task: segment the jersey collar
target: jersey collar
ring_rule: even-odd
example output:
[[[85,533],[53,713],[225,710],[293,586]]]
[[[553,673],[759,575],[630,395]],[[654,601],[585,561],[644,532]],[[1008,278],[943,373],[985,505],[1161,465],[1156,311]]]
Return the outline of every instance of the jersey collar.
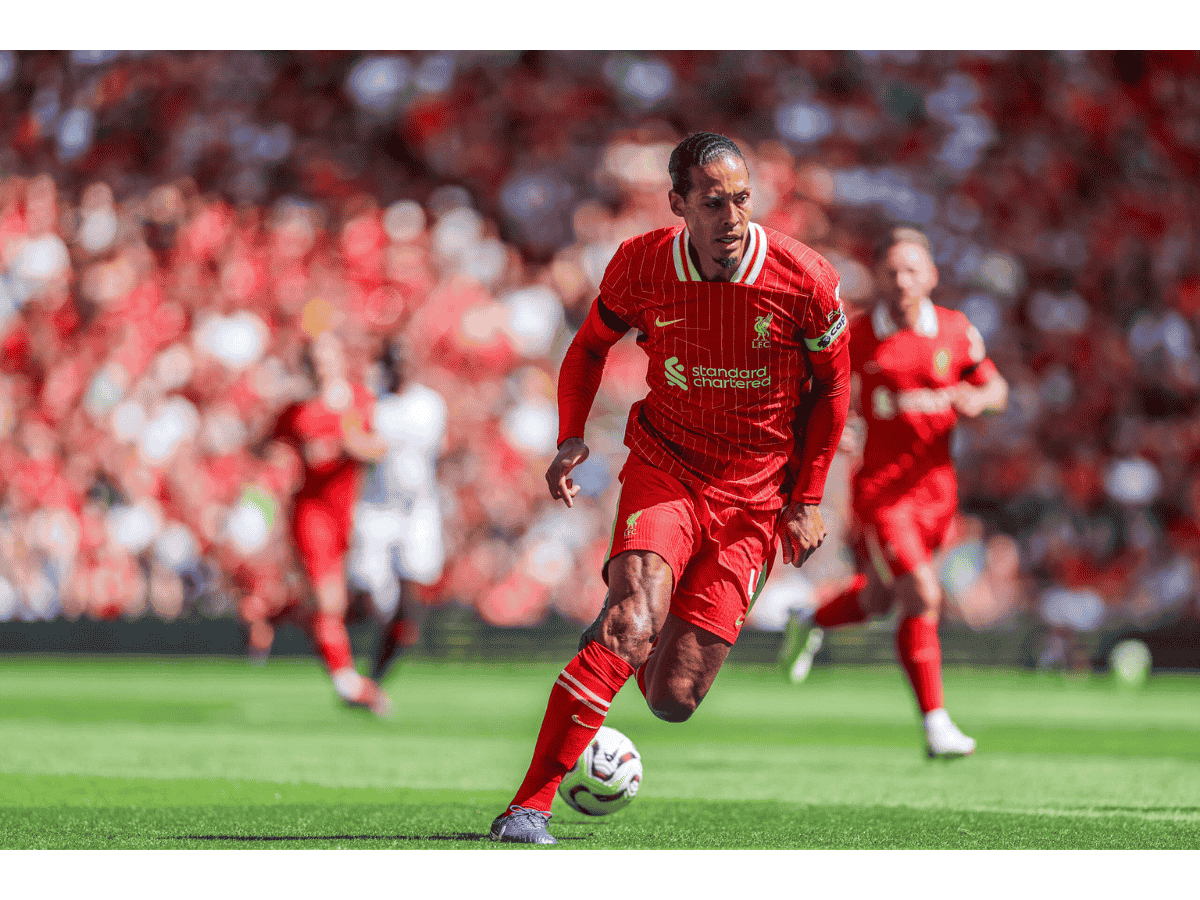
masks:
[[[872,325],[876,339],[882,341],[895,334],[900,330],[898,326],[894,321],[885,302],[879,301],[872,312]],[[938,333],[938,322],[934,305],[930,299],[926,298],[921,301],[921,306],[917,322],[913,330],[919,335],[930,338],[936,337]]]
[[[747,248],[740,265],[730,280],[733,283],[754,284],[762,271],[767,256],[768,244],[766,233],[763,228],[755,223],[750,223],[748,231],[749,237]],[[704,280],[695,266],[687,250],[689,237],[689,230],[684,226],[677,234],[672,243],[672,255],[678,279],[683,282],[698,282]]]

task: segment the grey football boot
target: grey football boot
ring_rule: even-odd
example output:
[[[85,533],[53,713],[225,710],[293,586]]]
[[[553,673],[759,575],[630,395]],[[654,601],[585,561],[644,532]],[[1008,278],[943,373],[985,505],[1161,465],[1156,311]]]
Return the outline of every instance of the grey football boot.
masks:
[[[539,844],[556,844],[557,840],[547,832],[547,823],[553,814],[513,804],[507,812],[497,817],[491,825],[490,836],[491,841]]]

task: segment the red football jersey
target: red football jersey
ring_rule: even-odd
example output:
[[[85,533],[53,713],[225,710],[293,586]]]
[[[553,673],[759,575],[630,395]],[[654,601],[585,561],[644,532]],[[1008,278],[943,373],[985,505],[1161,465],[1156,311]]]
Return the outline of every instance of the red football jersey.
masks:
[[[985,352],[982,337],[964,314],[925,302],[915,329],[898,329],[884,303],[854,322],[850,329],[851,370],[861,378],[860,406],[868,428],[861,464],[854,478],[855,505],[860,507],[891,503],[931,474],[954,476],[949,440],[958,416],[951,405],[953,387],[964,381],[977,386],[985,383],[997,371]]]
[[[804,244],[752,222],[746,252],[730,282],[703,282],[688,253],[688,233],[685,227],[659,229],[623,242],[608,265],[599,291],[602,305],[639,332],[638,342],[649,358],[647,396],[631,408],[624,444],[648,462],[711,497],[756,508],[779,508],[787,461],[794,446],[796,410],[810,375],[808,356],[829,357],[845,338],[848,323],[838,294],[838,273],[828,261]]]
[[[274,427],[272,438],[292,445],[298,452],[304,468],[302,484],[296,494],[297,498],[322,498],[337,503],[353,503],[361,463],[341,451],[342,411],[331,410],[318,395],[305,401],[292,404],[281,413]],[[371,421],[374,398],[370,391],[362,385],[352,384],[352,406],[367,424]]]

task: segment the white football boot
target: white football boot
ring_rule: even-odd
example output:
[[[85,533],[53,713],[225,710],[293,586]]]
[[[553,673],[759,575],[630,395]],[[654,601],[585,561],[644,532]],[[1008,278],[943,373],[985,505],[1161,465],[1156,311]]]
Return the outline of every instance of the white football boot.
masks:
[[[952,759],[972,755],[976,748],[975,740],[965,735],[954,725],[945,709],[941,708],[930,711],[924,717],[927,755],[931,758]]]
[[[795,610],[790,613],[784,629],[783,639],[779,655],[779,665],[785,677],[793,684],[799,684],[807,678],[816,655],[823,643],[823,630],[814,623],[812,610]]]

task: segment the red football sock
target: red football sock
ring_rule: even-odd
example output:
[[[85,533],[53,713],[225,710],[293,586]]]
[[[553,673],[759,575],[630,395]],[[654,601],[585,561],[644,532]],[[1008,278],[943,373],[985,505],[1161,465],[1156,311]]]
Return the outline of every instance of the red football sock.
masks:
[[[529,769],[511,804],[548,812],[551,808],[554,793],[563,776],[577,760],[603,723],[612,700],[633,672],[631,666],[599,642],[593,641],[583,648],[561,672],[552,689]]]
[[[896,633],[896,646],[899,658],[912,687],[922,714],[944,707],[940,645],[937,630],[937,621],[923,616],[902,618]]]
[[[813,621],[823,628],[831,628],[865,621],[868,617],[859,604],[858,597],[868,582],[865,575],[860,574],[855,576],[845,589],[820,607],[814,615]]]
[[[319,653],[330,673],[334,673],[349,667],[353,667],[353,658],[350,640],[344,623],[340,617],[319,612],[315,612],[310,619],[310,627],[312,639]]]

